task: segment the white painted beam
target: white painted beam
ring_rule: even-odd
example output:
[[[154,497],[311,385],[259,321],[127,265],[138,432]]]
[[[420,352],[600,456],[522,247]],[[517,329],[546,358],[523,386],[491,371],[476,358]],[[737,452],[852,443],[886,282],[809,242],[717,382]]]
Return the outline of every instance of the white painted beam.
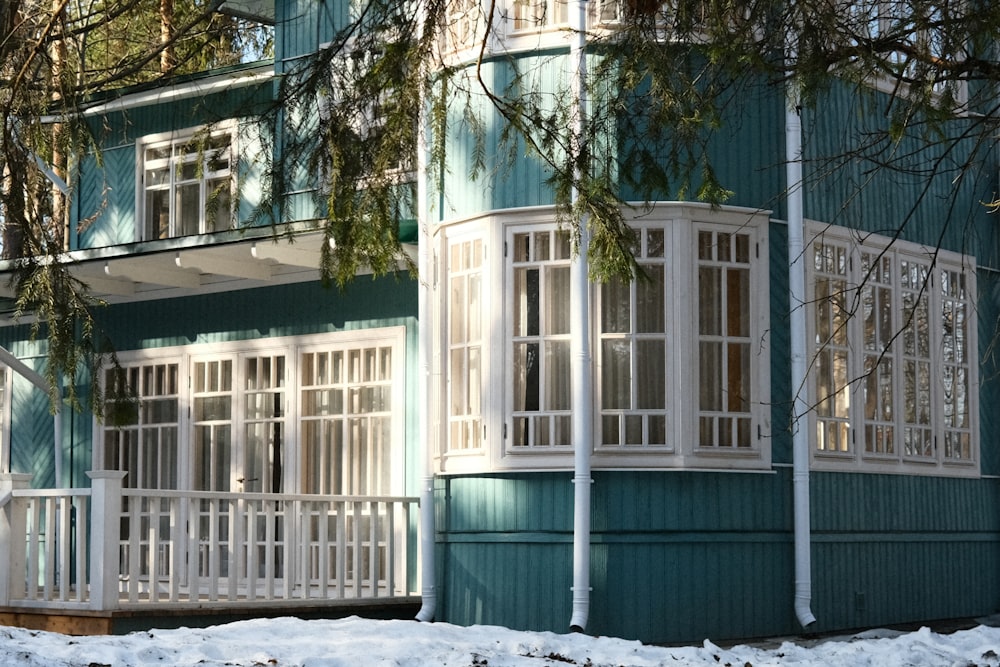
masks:
[[[273,259],[282,264],[310,268],[319,269],[320,255],[319,250],[306,247],[300,244],[293,244],[285,242],[257,241],[251,247],[251,256],[259,260],[268,259]]]
[[[265,262],[243,261],[222,254],[194,250],[177,252],[175,258],[175,265],[182,269],[194,269],[203,273],[228,276],[254,280],[269,281],[273,275],[273,266]]]
[[[154,263],[148,258],[142,258],[131,262],[105,262],[104,273],[109,278],[124,279],[136,282],[191,289],[200,287],[201,283],[200,275],[174,266]]]

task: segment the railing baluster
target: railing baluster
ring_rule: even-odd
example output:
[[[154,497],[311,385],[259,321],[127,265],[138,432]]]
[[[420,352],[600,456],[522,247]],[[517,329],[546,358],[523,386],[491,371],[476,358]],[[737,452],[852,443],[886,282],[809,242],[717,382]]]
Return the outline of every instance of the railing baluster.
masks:
[[[209,569],[208,573],[209,579],[209,600],[214,602],[218,600],[218,580],[220,575],[219,548],[219,499],[212,499],[207,502],[209,502],[209,528],[207,549],[208,553]]]
[[[275,574],[277,565],[276,561],[275,516],[275,503],[267,501],[265,508],[265,538],[264,542],[265,554],[265,599],[270,600],[274,599],[275,593]]]
[[[53,591],[55,583],[55,575],[59,528],[57,524],[58,514],[56,509],[57,499],[54,495],[45,499],[44,506],[44,516],[46,540],[43,549],[44,568],[42,573],[43,585],[43,591],[42,600],[50,602],[53,598]]]
[[[344,598],[346,574],[346,503],[343,501],[335,501],[336,513],[336,569],[337,597],[340,599]]]
[[[247,584],[247,600],[251,601],[257,598],[258,557],[256,532],[257,516],[255,499],[246,503],[245,532],[246,536],[245,540]]]
[[[359,599],[361,596],[363,577],[362,568],[363,559],[362,528],[362,505],[361,501],[353,501],[353,528],[352,532],[353,554],[354,596]]]
[[[369,577],[371,589],[371,597],[375,598],[379,597],[379,570],[378,566],[379,534],[379,509],[380,503],[376,501],[368,502],[370,518],[369,535],[370,546],[369,547]]]
[[[74,524],[76,540],[74,544],[76,556],[75,562],[76,602],[85,602],[87,598],[88,581],[87,560],[87,546],[89,542],[88,523],[89,511],[89,497],[80,495],[73,498],[76,510],[76,518]]]
[[[59,564],[57,574],[58,597],[59,601],[69,601],[71,592],[72,573],[71,564],[72,540],[71,534],[72,528],[72,500],[71,496],[66,495],[59,498],[58,509],[59,519],[58,560]]]
[[[386,585],[386,595],[391,596],[395,595],[395,535],[395,516],[397,509],[397,504],[394,502],[386,502],[386,519],[387,517],[385,556],[384,561]]]
[[[233,601],[239,599],[239,563],[238,556],[240,552],[239,543],[240,524],[242,516],[242,500],[238,498],[230,498],[226,500],[228,508],[228,519],[227,576],[227,592],[226,599]]]
[[[318,561],[316,565],[318,570],[319,588],[318,594],[321,599],[326,599],[328,595],[329,583],[329,551],[328,528],[331,505],[329,501],[325,500],[318,504],[320,508],[317,512],[318,529],[317,538],[317,553]]]
[[[158,535],[159,513],[160,498],[149,498],[149,504],[147,534],[148,548],[147,565],[149,572],[149,598],[151,602],[159,600],[159,548],[160,544]]]
[[[26,599],[33,600],[38,599],[39,557],[40,541],[43,535],[40,520],[41,514],[40,509],[41,499],[34,498],[29,501],[29,535],[27,553],[27,562],[28,566]]]
[[[197,498],[187,498],[184,502],[187,512],[186,530],[187,536],[187,558],[186,569],[188,585],[188,596],[191,601],[197,601],[200,597],[201,576],[200,565],[200,553],[201,549],[200,540],[201,501]]]
[[[179,599],[182,568],[183,549],[180,548],[183,543],[183,532],[181,522],[182,515],[179,498],[169,498],[169,531],[168,552],[168,582],[169,600],[176,603]]]
[[[125,573],[128,591],[128,601],[134,603],[138,600],[139,582],[141,575],[140,562],[141,540],[141,509],[142,499],[138,497],[131,497],[129,504],[129,526],[128,541],[126,549],[128,557],[127,559],[128,567]]]

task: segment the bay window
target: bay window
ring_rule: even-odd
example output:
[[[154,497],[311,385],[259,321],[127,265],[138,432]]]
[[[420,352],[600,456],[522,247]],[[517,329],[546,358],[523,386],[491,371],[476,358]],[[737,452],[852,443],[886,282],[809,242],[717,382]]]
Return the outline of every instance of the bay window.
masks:
[[[754,469],[770,467],[768,313],[767,212],[745,209],[716,209],[698,204],[664,203],[631,221],[641,275],[630,281],[618,279],[592,284],[589,295],[593,399],[593,441],[580,445],[573,430],[574,392],[571,375],[570,267],[574,257],[570,232],[544,212],[515,212],[447,227],[439,250],[445,258],[440,299],[442,318],[441,375],[447,388],[442,468],[448,471],[529,467],[554,468],[571,465],[575,446],[592,446],[597,467],[726,467]],[[494,262],[486,249],[487,238],[499,248]]]
[[[844,230],[818,229],[808,251],[810,278],[810,335],[814,345],[809,385],[813,404],[814,465],[823,468],[963,474],[974,474],[977,455],[974,436],[976,368],[969,353],[975,350],[974,265],[970,257],[870,235],[861,242]]]

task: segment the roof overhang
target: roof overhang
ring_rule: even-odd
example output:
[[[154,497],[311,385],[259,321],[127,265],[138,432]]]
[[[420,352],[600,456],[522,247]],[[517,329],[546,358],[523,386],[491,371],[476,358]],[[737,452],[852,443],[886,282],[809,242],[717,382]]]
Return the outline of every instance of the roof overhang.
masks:
[[[135,89],[123,89],[120,96],[85,105],[82,110],[83,116],[98,116],[117,111],[187,99],[200,98],[209,94],[264,83],[274,78],[274,64],[268,61],[213,74],[210,74],[189,80],[150,87],[139,87]],[[59,118],[42,118],[48,122],[57,122]]]
[[[295,283],[314,282],[320,279],[321,246],[327,242],[323,230],[261,227],[237,231],[69,252],[54,260],[67,265],[72,276],[87,286],[90,295],[109,304],[155,300]],[[0,262],[0,299],[12,300],[17,296],[8,279],[16,268],[16,261]],[[415,261],[415,245],[404,244],[404,251]],[[6,313],[0,312],[0,324],[11,321],[12,309]]]
[[[274,0],[223,0],[216,9],[221,13],[252,21],[273,25],[275,21],[275,11]]]

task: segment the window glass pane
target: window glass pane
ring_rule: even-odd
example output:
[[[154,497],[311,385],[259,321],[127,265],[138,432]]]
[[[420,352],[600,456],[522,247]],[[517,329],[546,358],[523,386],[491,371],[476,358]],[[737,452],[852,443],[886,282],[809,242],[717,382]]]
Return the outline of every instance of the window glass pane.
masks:
[[[648,229],[646,233],[647,244],[646,249],[646,257],[653,258],[660,258],[664,257],[664,234],[663,230],[657,229]]]
[[[722,335],[722,317],[721,270],[716,267],[700,267],[699,272],[699,285],[698,289],[699,297],[698,305],[699,317],[699,333],[703,335]]]
[[[636,282],[636,330],[640,333],[665,333],[666,329],[665,283],[664,275],[665,265],[650,264],[644,267],[649,280],[640,280]]]
[[[614,278],[601,285],[601,328],[604,333],[627,333],[630,329],[630,322],[631,310],[629,285],[624,283],[619,278]]]
[[[515,344],[513,349],[514,411],[537,411],[539,407],[539,361],[538,357],[539,347],[537,343]]]
[[[716,342],[702,341],[699,346],[699,405],[701,410],[710,411],[720,411],[722,407],[722,390],[721,386],[722,366],[722,343]]]
[[[199,233],[201,211],[202,209],[199,202],[200,188],[198,184],[179,186],[176,190],[176,198],[175,203],[177,235],[190,235]]]
[[[727,346],[727,383],[726,410],[732,412],[745,412],[750,410],[750,362],[749,345],[730,343]]]
[[[750,314],[749,310],[750,292],[749,269],[731,269],[726,270],[727,290],[727,310],[726,315],[728,336],[749,337]]]
[[[168,190],[151,190],[146,193],[147,224],[146,228],[147,238],[154,239],[168,238],[170,226],[169,213],[170,208],[169,203],[170,199]]]
[[[552,341],[546,344],[546,403],[545,408],[551,410],[567,410],[571,409],[570,372],[570,341]]]
[[[666,361],[666,341],[660,339],[656,340],[642,340],[637,343],[639,359],[640,363],[636,367],[636,381],[637,403],[636,407],[642,410],[664,410],[667,405],[667,393],[666,389],[667,381],[664,365]]]
[[[631,353],[628,340],[603,340],[601,361],[602,365],[602,407],[606,409],[631,409]]]
[[[217,232],[231,229],[231,196],[229,179],[217,180],[208,182],[206,186],[208,197],[205,208],[206,232]]]
[[[514,320],[514,336],[535,336],[539,334],[539,273],[537,269],[518,268],[514,272],[514,287],[515,297]]]
[[[546,292],[547,318],[548,333],[555,335],[570,333],[570,291],[569,287],[570,275],[569,267],[560,266],[547,268],[546,273],[547,288]]]

